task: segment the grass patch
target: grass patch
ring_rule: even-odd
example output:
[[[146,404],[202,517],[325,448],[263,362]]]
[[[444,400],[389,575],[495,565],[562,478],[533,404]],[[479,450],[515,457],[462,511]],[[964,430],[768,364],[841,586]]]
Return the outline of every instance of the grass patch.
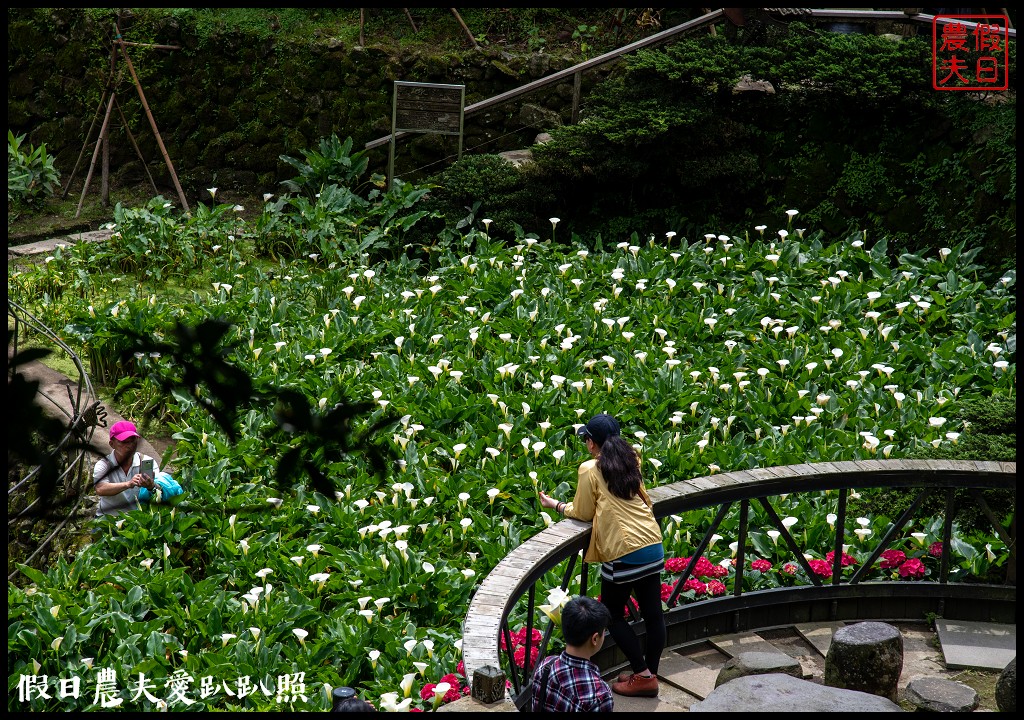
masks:
[[[995,688],[1001,673],[993,670],[967,669],[949,679],[966,684],[979,693],[979,704],[978,711],[988,711],[999,712],[995,696]]]

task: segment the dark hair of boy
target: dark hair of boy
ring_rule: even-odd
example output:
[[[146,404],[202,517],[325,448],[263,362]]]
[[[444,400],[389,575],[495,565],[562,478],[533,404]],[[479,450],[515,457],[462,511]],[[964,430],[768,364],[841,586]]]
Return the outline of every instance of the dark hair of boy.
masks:
[[[569,601],[563,609],[561,615],[563,637],[567,645],[580,646],[587,643],[594,633],[603,633],[611,621],[611,614],[607,607],[599,601],[590,597],[580,596]]]

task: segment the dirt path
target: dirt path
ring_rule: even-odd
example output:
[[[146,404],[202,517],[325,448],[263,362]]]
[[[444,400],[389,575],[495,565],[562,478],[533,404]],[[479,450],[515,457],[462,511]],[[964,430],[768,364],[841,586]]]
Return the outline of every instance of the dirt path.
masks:
[[[37,361],[19,367],[19,371],[27,380],[37,380],[40,384],[36,401],[48,417],[55,417],[66,425],[75,415],[75,409],[71,394],[77,392],[77,383],[61,373]],[[138,451],[156,458],[161,466],[173,469],[173,452],[174,442],[171,438],[141,437]],[[100,455],[105,455],[111,451],[108,442],[108,431],[113,424],[122,420],[134,420],[120,415],[117,410],[104,403],[102,406],[106,413],[104,425],[96,425],[89,445]],[[80,407],[84,409],[100,398],[93,396],[82,398]]]

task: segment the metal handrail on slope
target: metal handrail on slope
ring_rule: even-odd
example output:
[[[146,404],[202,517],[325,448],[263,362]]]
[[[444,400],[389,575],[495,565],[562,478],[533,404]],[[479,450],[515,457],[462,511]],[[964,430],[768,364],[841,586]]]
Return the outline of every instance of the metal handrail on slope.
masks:
[[[681,35],[717,22],[725,17],[723,9],[717,9],[699,17],[560,71],[517,88],[464,107],[464,117],[468,117],[543,88],[560,82],[572,76],[578,86],[583,72],[587,71],[614,61],[632,52],[665,43]],[[901,11],[865,11],[838,9],[809,9],[806,14],[815,19],[824,21],[853,20],[869,22],[889,21],[925,25],[931,25],[937,16],[926,14],[908,15]],[[371,150],[388,144],[392,139],[392,134],[365,143],[364,150]],[[406,131],[394,132],[395,141],[418,134]],[[1016,29],[1008,28],[1007,37],[1016,40]],[[960,21],[970,30],[978,24]],[[953,20],[939,20],[940,25],[950,24]]]
[[[50,545],[63,528],[79,514],[79,508],[89,495],[83,491],[81,479],[91,457],[88,448],[97,423],[102,413],[102,407],[95,393],[90,377],[77,354],[55,333],[39,319],[16,302],[8,299],[9,328],[9,359],[17,354],[24,341],[24,335],[30,331],[45,337],[48,343],[56,347],[74,363],[78,376],[78,383],[66,385],[70,412],[56,399],[41,391],[36,394],[36,401],[47,406],[51,415],[61,416],[66,430],[55,447],[46,448],[47,457],[54,459],[59,471],[56,488],[65,487],[68,496],[74,496],[76,500],[52,530],[25,560],[23,564],[29,564]],[[38,479],[42,465],[36,465],[29,468],[8,490],[8,527],[26,517],[39,503],[38,497],[17,512],[10,512],[12,497],[30,490],[33,481]],[[9,381],[19,367],[8,364]],[[17,570],[8,575],[9,582],[17,575]]]
[[[922,619],[928,612],[954,619],[1015,622],[1015,523],[1007,531],[977,490],[1016,488],[1016,463],[932,460],[875,460],[807,464],[740,471],[687,480],[649,490],[658,519],[697,509],[718,510],[714,521],[697,543],[688,567],[676,582],[666,615],[670,647],[713,636],[807,622],[858,619]],[[575,581],[578,556],[590,543],[591,524],[565,519],[528,540],[503,559],[483,581],[472,598],[463,628],[463,657],[466,677],[487,666],[506,669],[511,677],[515,702],[521,708],[529,699],[530,663],[517,673],[510,633],[512,617],[526,628],[525,658],[530,658],[535,647],[540,645],[535,667],[545,656],[554,625],[549,621],[539,644],[533,643],[537,583],[565,563],[560,588],[572,594],[588,594],[588,572],[585,566]],[[932,491],[946,494],[939,573],[932,581],[865,581],[865,574],[912,520],[918,507]],[[954,492],[964,487],[1008,548],[1005,585],[949,582]],[[847,499],[853,488],[917,488],[911,507],[874,544],[870,557],[850,576],[843,578],[842,565]],[[837,490],[837,516],[829,545],[834,553],[831,581],[821,581],[809,566],[792,534],[773,509],[771,498],[781,495]],[[812,584],[743,592],[744,557],[752,503],[758,503]],[[672,606],[683,586],[732,506],[739,505],[737,574],[732,595]],[[622,651],[608,642],[594,660],[605,671],[623,663]],[[643,626],[634,614],[634,626],[640,634]],[[526,597],[525,613],[519,602]]]

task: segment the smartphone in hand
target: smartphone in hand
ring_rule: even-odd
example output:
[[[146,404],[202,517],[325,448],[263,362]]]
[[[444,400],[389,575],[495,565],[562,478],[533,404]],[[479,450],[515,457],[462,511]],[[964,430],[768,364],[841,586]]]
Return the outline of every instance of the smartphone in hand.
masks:
[[[144,459],[141,463],[140,469],[140,473],[149,479],[154,479],[154,461],[151,459]]]

